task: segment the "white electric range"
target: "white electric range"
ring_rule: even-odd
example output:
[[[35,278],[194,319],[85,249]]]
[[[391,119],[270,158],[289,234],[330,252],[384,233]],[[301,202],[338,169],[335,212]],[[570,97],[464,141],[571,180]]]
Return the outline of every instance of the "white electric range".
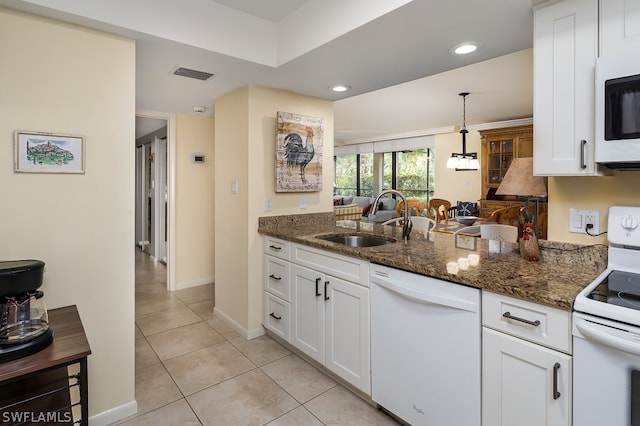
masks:
[[[577,426],[640,426],[640,207],[614,206],[609,209],[607,232],[609,244],[607,269],[601,274],[578,295],[574,303],[573,326],[573,424]]]

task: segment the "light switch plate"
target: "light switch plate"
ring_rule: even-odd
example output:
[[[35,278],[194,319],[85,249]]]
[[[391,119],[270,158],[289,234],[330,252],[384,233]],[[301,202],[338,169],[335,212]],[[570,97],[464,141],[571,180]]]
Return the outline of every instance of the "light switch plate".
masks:
[[[595,211],[574,209],[570,209],[569,226],[569,232],[586,234],[586,228],[589,223],[593,226],[589,230],[588,234],[595,235],[600,233],[599,226],[599,211]]]

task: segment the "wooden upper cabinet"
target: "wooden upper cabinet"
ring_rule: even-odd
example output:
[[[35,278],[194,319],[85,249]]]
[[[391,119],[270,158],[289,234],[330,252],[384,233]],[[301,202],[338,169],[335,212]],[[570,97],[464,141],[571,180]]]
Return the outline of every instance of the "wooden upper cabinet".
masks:
[[[481,156],[482,198],[486,199],[491,188],[494,193],[500,184],[514,157],[533,157],[533,126],[531,125],[513,127],[484,130],[480,131],[482,143]]]

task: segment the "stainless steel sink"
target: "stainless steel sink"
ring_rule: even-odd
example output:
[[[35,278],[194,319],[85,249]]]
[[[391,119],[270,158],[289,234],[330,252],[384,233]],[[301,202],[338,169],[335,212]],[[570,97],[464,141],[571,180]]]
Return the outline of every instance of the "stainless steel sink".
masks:
[[[396,239],[389,239],[372,235],[354,234],[333,234],[327,235],[318,236],[317,238],[328,241],[353,247],[372,247],[396,242]]]

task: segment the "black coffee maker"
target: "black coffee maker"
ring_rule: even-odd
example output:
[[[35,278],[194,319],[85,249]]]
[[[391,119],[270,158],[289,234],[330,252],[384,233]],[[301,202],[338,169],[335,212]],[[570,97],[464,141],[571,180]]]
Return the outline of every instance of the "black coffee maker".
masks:
[[[47,347],[53,341],[53,332],[49,327],[47,313],[42,291],[37,290],[42,284],[43,280],[44,262],[37,260],[19,260],[15,261],[0,261],[0,362],[5,362],[33,354]]]

